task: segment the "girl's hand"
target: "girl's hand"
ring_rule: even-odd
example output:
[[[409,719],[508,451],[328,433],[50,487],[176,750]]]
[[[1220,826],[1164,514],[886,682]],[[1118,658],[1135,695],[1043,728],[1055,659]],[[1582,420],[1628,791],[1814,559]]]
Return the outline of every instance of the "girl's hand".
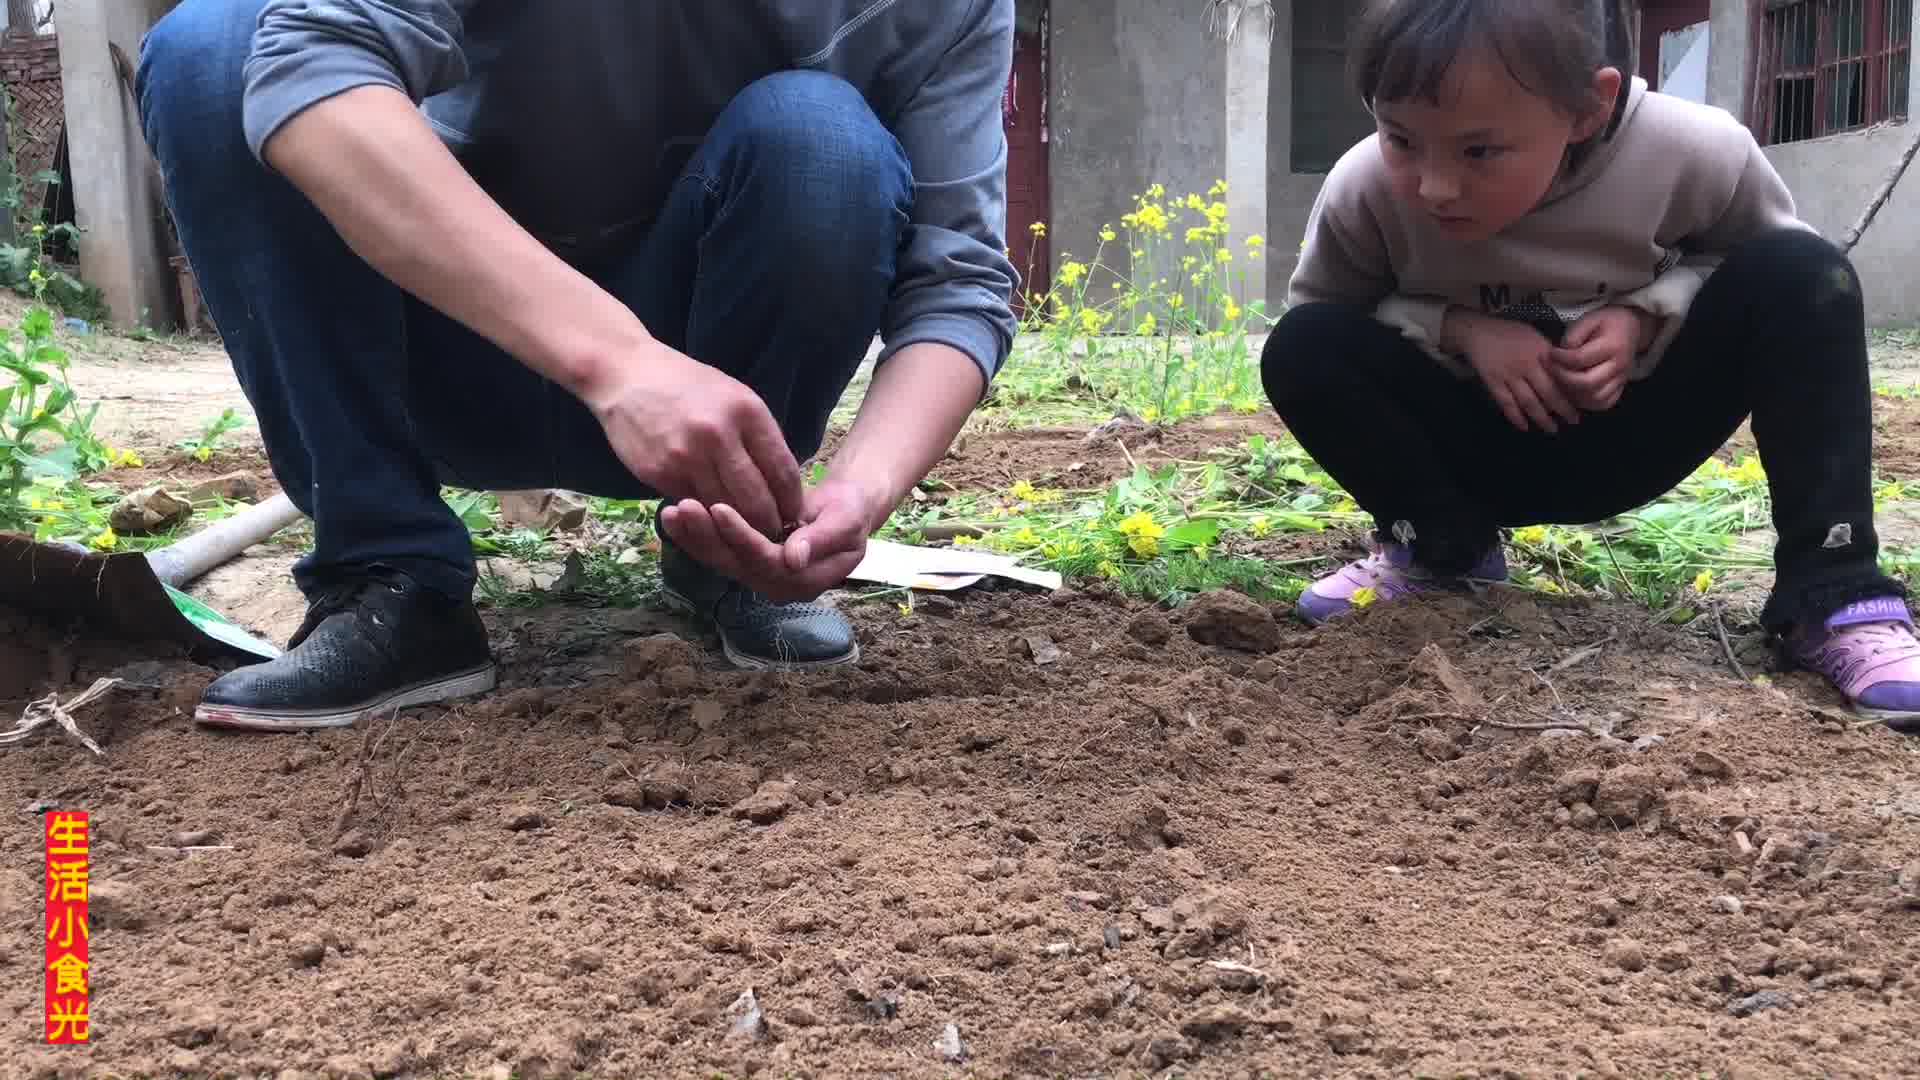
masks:
[[[1550,350],[1553,374],[1566,396],[1581,408],[1593,412],[1607,411],[1616,404],[1624,389],[1636,355],[1654,335],[1658,325],[1651,315],[1623,306],[1607,306],[1589,313],[1570,328],[1561,347]]]
[[[1503,414],[1518,430],[1529,431],[1530,423],[1551,434],[1559,431],[1559,420],[1569,425],[1577,424],[1581,415],[1557,383],[1548,360],[1553,347],[1537,329],[1525,324],[1455,307],[1447,313],[1444,333],[1445,343],[1455,351],[1464,353]]]

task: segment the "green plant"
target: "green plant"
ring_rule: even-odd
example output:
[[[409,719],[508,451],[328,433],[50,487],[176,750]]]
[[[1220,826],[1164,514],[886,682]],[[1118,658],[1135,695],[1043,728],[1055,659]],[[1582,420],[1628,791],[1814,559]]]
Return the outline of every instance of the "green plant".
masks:
[[[0,530],[33,529],[36,513],[22,497],[27,488],[39,481],[72,482],[111,463],[119,455],[93,435],[92,426],[99,404],[82,411],[66,376],[68,357],[55,341],[51,311],[37,304],[26,311],[17,330],[9,333],[0,354],[0,367],[11,376],[10,385],[0,385]]]
[[[1239,258],[1264,259],[1265,238],[1253,234],[1232,245],[1224,180],[1206,192],[1169,200],[1165,186],[1157,183],[1135,197],[1133,210],[1121,217],[1120,228],[1102,227],[1092,258],[1084,263],[1067,254],[1054,273],[1050,290],[1026,296],[1022,329],[1049,364],[1010,371],[1006,396],[1017,403],[1065,390],[1111,400],[1150,422],[1166,422],[1223,408],[1252,412],[1263,399],[1248,333],[1266,325],[1263,298],[1247,296],[1246,273],[1235,265]],[[1109,261],[1108,251],[1124,236],[1125,259]],[[1051,385],[1023,385],[1023,375],[1054,378]],[[1046,223],[1034,224],[1035,235],[1046,235]]]
[[[221,414],[208,424],[197,438],[179,444],[180,448],[188,451],[195,460],[203,463],[209,461],[219,442],[226,433],[244,425],[245,421],[239,417],[234,408],[226,407]]]

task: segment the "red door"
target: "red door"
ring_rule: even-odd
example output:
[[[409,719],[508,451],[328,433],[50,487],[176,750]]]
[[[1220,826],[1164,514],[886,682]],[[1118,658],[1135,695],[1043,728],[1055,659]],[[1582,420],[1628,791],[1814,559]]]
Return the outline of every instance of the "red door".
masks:
[[[1008,144],[1007,207],[1007,243],[1014,267],[1022,276],[1021,294],[1015,297],[1015,312],[1025,314],[1025,295],[1044,295],[1050,287],[1050,247],[1047,236],[1035,236],[1034,224],[1049,223],[1047,96],[1047,16],[1043,13],[1038,31],[1016,33],[1011,77],[1003,101],[1003,125]]]
[[[1665,33],[1709,20],[1711,16],[1711,0],[1647,0],[1643,8],[1639,36],[1640,74],[1647,82],[1650,89],[1659,90],[1660,39]]]

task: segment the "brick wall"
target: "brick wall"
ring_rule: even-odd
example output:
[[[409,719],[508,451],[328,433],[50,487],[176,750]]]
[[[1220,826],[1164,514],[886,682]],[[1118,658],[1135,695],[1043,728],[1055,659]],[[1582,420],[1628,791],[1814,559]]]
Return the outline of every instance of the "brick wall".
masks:
[[[23,187],[23,210],[37,210],[45,195],[45,185],[33,182],[33,177],[52,166],[65,118],[57,35],[0,38],[0,84],[4,84],[12,104],[12,122],[8,140]]]

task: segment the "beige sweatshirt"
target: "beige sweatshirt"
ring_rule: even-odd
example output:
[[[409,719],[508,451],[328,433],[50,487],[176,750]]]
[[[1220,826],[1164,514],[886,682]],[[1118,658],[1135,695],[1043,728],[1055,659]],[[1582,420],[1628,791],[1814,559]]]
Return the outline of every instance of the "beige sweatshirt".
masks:
[[[1727,250],[1757,233],[1783,227],[1811,228],[1798,218],[1793,198],[1748,129],[1724,110],[1651,91],[1635,77],[1617,131],[1557,181],[1537,208],[1498,235],[1469,243],[1448,236],[1419,208],[1406,206],[1392,195],[1377,135],[1368,137],[1349,150],[1331,170],[1310,213],[1305,242],[1288,289],[1288,305],[1332,301],[1374,305],[1377,319],[1396,328],[1456,374],[1471,378],[1471,366],[1437,347],[1449,304],[1530,322],[1557,317],[1565,325],[1608,303],[1636,307],[1664,319],[1659,333],[1634,366],[1635,380],[1652,371],[1681,325],[1692,300]]]

